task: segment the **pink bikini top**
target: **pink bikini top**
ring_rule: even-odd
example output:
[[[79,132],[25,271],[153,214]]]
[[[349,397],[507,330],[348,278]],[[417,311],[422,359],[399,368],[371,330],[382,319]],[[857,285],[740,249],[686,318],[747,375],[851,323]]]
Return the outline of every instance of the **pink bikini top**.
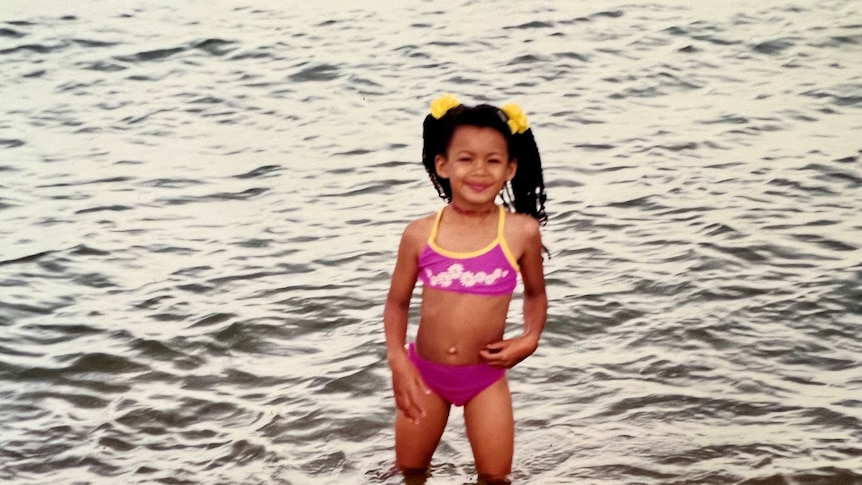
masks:
[[[471,252],[454,252],[439,247],[436,243],[439,225],[443,211],[438,212],[430,237],[419,257],[419,277],[425,286],[437,289],[475,295],[501,295],[512,294],[517,284],[518,265],[503,237],[506,210],[500,205],[497,236],[487,247]]]

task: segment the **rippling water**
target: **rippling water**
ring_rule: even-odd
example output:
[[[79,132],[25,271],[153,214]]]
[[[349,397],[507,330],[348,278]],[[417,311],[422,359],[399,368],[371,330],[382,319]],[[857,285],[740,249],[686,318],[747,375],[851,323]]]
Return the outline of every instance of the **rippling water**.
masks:
[[[57,1],[4,1],[0,7],[0,479],[5,483],[188,484],[402,483],[393,466],[390,394],[380,315],[400,231],[406,222],[440,207],[419,163],[421,121],[430,100],[448,90],[468,102],[520,102],[531,117],[545,162],[551,218],[544,235],[554,257],[546,262],[551,309],[541,348],[510,374],[517,418],[516,483],[816,485],[862,484],[862,168],[862,7],[857,1],[724,1],[693,9],[688,2],[407,2],[402,6],[345,2],[82,2],[58,6]],[[457,411],[438,451],[429,484],[475,483],[472,459]],[[510,332],[519,331],[516,303]]]

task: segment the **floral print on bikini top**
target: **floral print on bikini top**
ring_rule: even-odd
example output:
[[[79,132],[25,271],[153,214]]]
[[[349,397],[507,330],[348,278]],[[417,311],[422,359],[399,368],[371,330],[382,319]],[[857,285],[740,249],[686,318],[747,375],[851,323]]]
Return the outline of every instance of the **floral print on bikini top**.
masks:
[[[454,252],[439,247],[435,242],[443,210],[438,213],[429,240],[418,258],[419,278],[425,286],[437,289],[475,295],[501,295],[512,294],[517,284],[518,265],[503,237],[506,210],[500,205],[497,235],[496,239],[483,249],[471,252]]]

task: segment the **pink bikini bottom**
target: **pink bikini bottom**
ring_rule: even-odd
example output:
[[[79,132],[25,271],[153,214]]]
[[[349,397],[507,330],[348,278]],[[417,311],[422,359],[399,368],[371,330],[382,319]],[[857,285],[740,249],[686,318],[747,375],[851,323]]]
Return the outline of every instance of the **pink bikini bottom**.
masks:
[[[452,366],[429,361],[419,356],[416,350],[415,342],[411,342],[408,347],[408,356],[429,388],[446,401],[457,406],[462,406],[500,379],[506,375],[506,369],[492,367],[484,363]]]

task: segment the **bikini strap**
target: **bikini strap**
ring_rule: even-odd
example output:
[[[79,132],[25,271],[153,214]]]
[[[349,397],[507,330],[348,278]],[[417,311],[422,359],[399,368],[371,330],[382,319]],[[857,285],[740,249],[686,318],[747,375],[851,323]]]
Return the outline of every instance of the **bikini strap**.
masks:
[[[499,207],[499,213],[498,224],[497,237],[500,242],[505,242],[504,236],[505,222],[507,210],[501,205],[497,207]]]
[[[443,211],[445,207],[438,211],[436,216],[434,225],[433,225],[431,233],[428,240],[429,243],[436,243],[436,240],[438,232],[440,222],[442,217]]]
[[[519,271],[519,267],[518,262],[511,250],[504,236],[505,222],[508,212],[501,204],[500,209],[498,227],[498,242],[507,259],[513,268],[517,271]]]

